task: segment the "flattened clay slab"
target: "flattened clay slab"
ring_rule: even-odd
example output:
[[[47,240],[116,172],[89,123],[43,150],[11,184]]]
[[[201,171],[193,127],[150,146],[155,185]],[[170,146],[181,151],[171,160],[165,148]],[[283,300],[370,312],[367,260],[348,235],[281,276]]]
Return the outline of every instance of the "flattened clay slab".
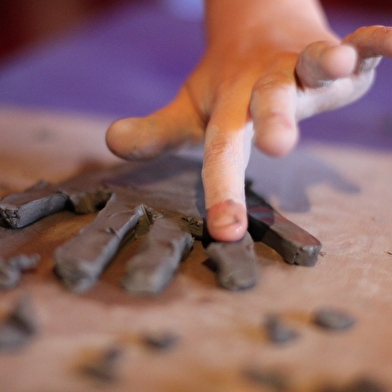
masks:
[[[219,284],[223,287],[233,291],[249,289],[255,285],[257,280],[257,274],[256,261],[257,257],[254,250],[254,243],[249,233],[247,233],[242,240],[235,242],[211,242],[206,249],[206,253],[217,267],[217,272]]]
[[[40,258],[39,254],[27,255],[21,254],[14,257],[8,259],[4,259],[0,258],[0,289],[10,289],[16,286],[19,282],[23,271],[33,268],[36,266]]]
[[[159,294],[169,282],[177,269],[180,263],[189,253],[193,245],[193,237],[188,233],[183,231],[176,225],[166,218],[160,218],[155,221],[145,238],[143,243],[138,253],[129,262],[127,268],[127,273],[122,283],[124,288],[128,291],[135,294]]]
[[[140,205],[135,208],[130,206],[128,198],[123,195],[121,196],[114,193],[105,206],[91,223],[82,229],[77,235],[55,250],[55,256],[56,272],[62,279],[69,288],[77,292],[83,292],[89,289],[96,281],[106,266],[111,260],[117,252],[122,241],[125,237],[137,224],[139,219],[144,213],[144,207]]]
[[[66,195],[61,192],[59,192],[57,187],[42,181],[23,192],[11,194],[0,201],[0,213],[2,225],[6,227],[17,228],[21,228],[30,224],[44,217],[55,213],[65,209],[68,199]]]
[[[316,262],[322,246],[321,242],[306,231],[282,216],[270,205],[264,199],[257,195],[247,187],[246,192],[247,198],[248,220],[249,222],[248,229],[254,241],[261,241],[273,249],[282,256],[283,260],[290,264],[294,264],[304,266],[313,266]]]

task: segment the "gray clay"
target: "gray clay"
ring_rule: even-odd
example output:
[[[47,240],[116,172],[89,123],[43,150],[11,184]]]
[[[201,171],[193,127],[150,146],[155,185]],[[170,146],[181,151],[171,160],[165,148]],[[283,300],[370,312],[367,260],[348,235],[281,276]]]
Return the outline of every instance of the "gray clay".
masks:
[[[340,392],[387,392],[387,389],[378,382],[371,378],[366,377],[362,377],[357,379],[352,382],[344,389]]]
[[[319,392],[386,392],[390,390],[387,389],[377,381],[372,378],[366,377],[360,377],[355,379],[349,383],[345,385],[340,386],[328,385],[318,389]]]
[[[275,370],[269,370],[253,368],[244,370],[243,374],[247,379],[257,384],[263,388],[268,388],[268,391],[274,391],[278,392],[287,390],[289,382],[288,381],[287,376]]]
[[[299,335],[296,330],[291,327],[283,322],[278,317],[274,315],[269,315],[266,319],[264,323],[265,331],[266,329],[268,339],[272,342],[278,344],[282,344],[296,339]]]
[[[167,350],[172,348],[178,344],[179,338],[176,334],[169,332],[151,332],[144,335],[143,340],[146,345],[154,349],[163,350]]]
[[[257,280],[257,268],[256,261],[257,257],[254,250],[254,243],[248,232],[242,240],[234,242],[211,242],[206,249],[206,252],[211,261],[216,265],[219,284],[224,288],[235,291],[248,289],[254,286]]]
[[[94,284],[107,265],[116,254],[122,241],[131,230],[135,228],[139,219],[144,213],[144,209],[141,204],[135,208],[129,206],[129,201],[127,197],[119,197],[114,193],[105,206],[91,223],[82,229],[77,235],[55,250],[55,256],[56,272],[62,279],[69,288],[77,292],[83,292],[89,289]]]
[[[345,330],[350,328],[354,326],[356,320],[352,316],[347,313],[343,311],[330,308],[324,308],[316,311],[313,316],[313,322],[318,326],[324,329],[329,330]]]
[[[203,239],[204,231],[204,221],[202,217],[182,217],[182,220],[187,223],[188,229],[189,231],[196,240],[201,240]]]
[[[0,214],[2,225],[6,227],[15,228],[22,228],[44,217],[55,213],[65,209],[69,198],[54,186],[42,181],[41,182],[23,192],[11,194],[7,196],[0,201]]]
[[[282,216],[270,205],[262,198],[256,194],[248,187],[246,190],[249,227],[247,227],[254,241],[261,241],[276,251],[288,264],[295,264],[303,266],[313,266],[316,262],[322,246],[320,242],[313,236],[306,231]]]
[[[192,236],[188,233],[183,231],[177,226],[166,218],[162,218],[155,221],[151,229],[145,237],[138,253],[128,262],[126,275],[122,283],[124,288],[128,291],[135,294],[157,294],[161,292],[171,280],[180,263],[189,253],[193,245],[193,241]]]
[[[22,272],[36,267],[37,264],[40,258],[38,254],[29,255],[21,254],[7,259],[0,258],[0,289],[10,289],[14,287],[19,283],[21,276]]]
[[[0,325],[0,350],[7,350],[19,348],[23,346],[31,340],[34,335],[38,332],[38,325],[30,299],[28,296],[23,296],[17,303],[14,309]]]
[[[107,383],[111,383],[115,382],[118,378],[118,374],[119,362],[122,354],[122,350],[118,347],[110,348],[104,352],[94,360],[87,364],[82,367],[82,373],[97,380]]]

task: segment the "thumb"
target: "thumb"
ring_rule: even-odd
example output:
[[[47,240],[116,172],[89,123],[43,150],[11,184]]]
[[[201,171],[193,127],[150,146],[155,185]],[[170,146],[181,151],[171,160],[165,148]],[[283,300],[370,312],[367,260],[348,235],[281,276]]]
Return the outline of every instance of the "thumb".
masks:
[[[109,128],[106,134],[106,142],[110,150],[116,155],[125,159],[130,159],[151,158],[167,151],[175,149],[180,147],[187,143],[192,144],[200,143],[204,137],[204,126],[202,118],[195,107],[189,94],[184,86],[175,99],[165,107],[143,118],[126,118],[115,121]]]

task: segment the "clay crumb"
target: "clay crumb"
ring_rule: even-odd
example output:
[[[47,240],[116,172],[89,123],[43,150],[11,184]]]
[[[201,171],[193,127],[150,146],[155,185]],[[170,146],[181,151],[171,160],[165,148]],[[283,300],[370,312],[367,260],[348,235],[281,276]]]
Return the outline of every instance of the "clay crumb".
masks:
[[[35,268],[37,264],[40,259],[40,255],[36,254],[30,255],[21,254],[14,256],[7,259],[0,258],[0,289],[7,290],[15,287],[19,282],[21,278],[22,272],[30,270]]]
[[[281,320],[275,315],[270,315],[265,318],[263,325],[267,333],[267,337],[269,341],[278,344],[283,344],[296,339],[299,337],[299,333],[293,328],[285,323]]]
[[[346,330],[352,328],[355,324],[356,321],[351,315],[344,311],[330,308],[323,308],[314,312],[313,319],[314,324],[326,330]]]
[[[344,385],[337,386],[332,384],[333,385],[325,385],[318,389],[318,392],[387,392],[387,389],[377,381],[372,378],[364,376],[366,377],[360,377],[355,379],[349,383]]]
[[[244,377],[254,383],[259,385],[264,388],[266,387],[270,391],[280,392],[288,389],[289,383],[286,375],[282,374],[282,373],[275,370],[268,370],[262,369],[250,368],[243,371]]]
[[[17,302],[14,307],[14,308],[8,316],[0,325],[0,350],[8,350],[20,348],[29,342],[39,331],[37,320],[32,306],[30,297],[27,295],[23,295]]]
[[[84,375],[89,376],[99,381],[107,383],[112,383],[119,379],[118,371],[120,359],[124,351],[119,347],[110,347],[89,363],[83,366],[82,366],[81,370]]]
[[[172,332],[150,332],[143,335],[142,340],[148,347],[159,350],[168,350],[174,348],[179,342],[179,336]]]

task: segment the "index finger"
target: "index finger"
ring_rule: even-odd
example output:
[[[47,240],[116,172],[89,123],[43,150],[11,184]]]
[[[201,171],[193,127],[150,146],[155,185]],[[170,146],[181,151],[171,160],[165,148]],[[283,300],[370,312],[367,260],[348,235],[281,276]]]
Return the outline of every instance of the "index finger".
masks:
[[[245,171],[249,158],[251,141],[253,132],[250,122],[247,123],[248,115],[247,111],[248,105],[241,105],[234,99],[229,102],[220,102],[214,110],[206,131],[204,158],[202,174],[207,215],[207,227],[211,236],[216,240],[225,241],[236,241],[243,237],[247,229],[247,220],[244,190]]]

